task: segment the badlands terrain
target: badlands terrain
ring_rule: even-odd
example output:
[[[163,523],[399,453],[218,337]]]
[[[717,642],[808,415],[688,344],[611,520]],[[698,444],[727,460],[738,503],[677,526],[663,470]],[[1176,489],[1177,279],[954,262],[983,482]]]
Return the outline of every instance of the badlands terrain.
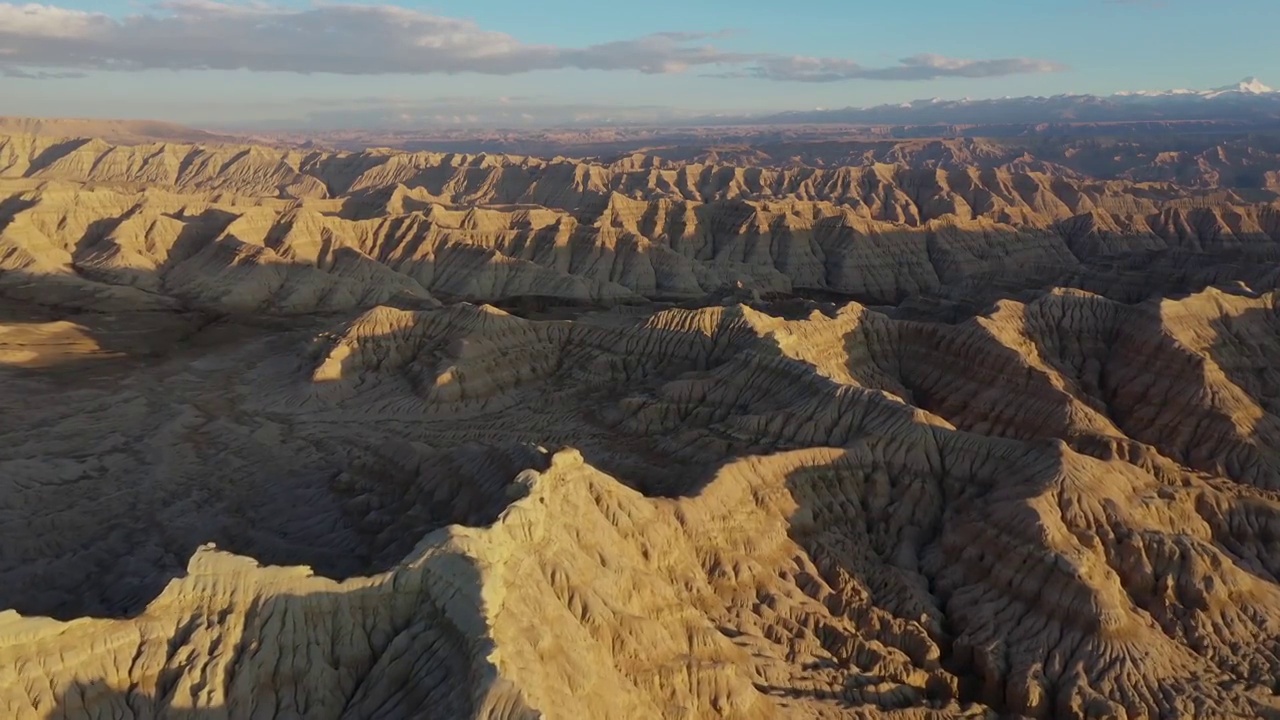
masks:
[[[1280,718],[1280,209],[1274,147],[1249,139],[1042,145],[1038,150],[971,140],[916,140],[873,147],[747,156],[742,147],[686,158],[645,152],[600,159],[391,151],[333,151],[149,141],[123,126],[117,139],[66,139],[18,123],[0,143],[0,717],[35,718]]]

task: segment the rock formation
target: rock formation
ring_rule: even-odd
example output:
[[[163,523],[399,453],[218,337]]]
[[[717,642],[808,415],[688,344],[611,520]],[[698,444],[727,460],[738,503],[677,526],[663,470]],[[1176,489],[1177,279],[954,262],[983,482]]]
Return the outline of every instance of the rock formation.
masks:
[[[1252,718],[1280,718],[1280,312],[1280,206],[1235,194],[1007,167],[940,169],[890,163],[832,169],[676,164],[641,155],[616,162],[391,152],[307,153],[256,147],[109,144],[14,135],[0,148],[0,715],[17,718]]]

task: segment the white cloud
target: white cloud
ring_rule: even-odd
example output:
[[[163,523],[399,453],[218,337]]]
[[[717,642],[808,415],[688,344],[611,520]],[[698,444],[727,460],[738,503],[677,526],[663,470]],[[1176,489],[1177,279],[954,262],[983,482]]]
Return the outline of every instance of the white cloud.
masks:
[[[110,19],[104,15],[37,4],[16,5],[0,2],[0,32],[7,36],[24,37],[34,39],[50,39],[83,37],[110,23]]]
[[[477,73],[507,75],[550,69],[627,70],[655,74],[684,72],[692,68],[718,67],[717,75],[791,81],[827,81],[852,79],[913,80],[949,76],[984,77],[1061,69],[1054,63],[1030,59],[956,60],[929,55],[916,56],[889,68],[865,68],[847,59],[792,57],[772,54],[726,52],[709,43],[714,34],[670,32],[576,48],[526,43],[508,34],[485,29],[468,20],[444,17],[392,5],[315,4],[301,9],[262,2],[243,4],[209,0],[164,0],[141,12],[119,18],[49,5],[0,3],[0,62],[10,76],[39,75],[20,68],[31,67],[70,70],[236,70],[362,75],[400,73]]]
[[[850,60],[834,58],[796,57],[763,57],[750,67],[725,74],[734,77],[752,77],[779,81],[830,82],[849,80],[915,81],[951,77],[979,78],[1064,71],[1065,66],[1049,61],[1024,58],[1009,58],[982,60],[958,59],[929,54],[923,54],[901,59],[898,65],[875,68],[865,67]]]
[[[315,130],[394,127],[407,124],[417,127],[461,127],[514,128],[547,127],[580,124],[598,124],[610,119],[616,122],[647,124],[671,122],[699,117],[701,112],[656,105],[571,102],[549,97],[528,97],[439,96],[428,98],[367,97],[347,99],[319,98],[298,98],[273,109],[282,113],[278,119],[233,123],[237,129],[305,128]]]
[[[85,72],[75,71],[61,71],[29,70],[18,67],[8,67],[0,66],[0,77],[15,79],[36,80],[69,79],[82,78],[86,76]]]

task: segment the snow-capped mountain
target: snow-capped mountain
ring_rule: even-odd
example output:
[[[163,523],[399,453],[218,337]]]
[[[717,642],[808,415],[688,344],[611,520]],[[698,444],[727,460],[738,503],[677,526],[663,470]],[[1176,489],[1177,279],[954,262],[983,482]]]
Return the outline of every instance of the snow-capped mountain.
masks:
[[[1116,93],[1113,97],[1131,97],[1135,96],[1148,97],[1195,96],[1212,99],[1225,94],[1232,94],[1259,95],[1278,92],[1254,77],[1249,77],[1236,84],[1205,90],[1197,90],[1181,89],[1157,91],[1124,91]]]
[[[1256,77],[1249,77],[1233,86],[1218,88],[1210,92],[1209,95],[1233,92],[1248,94],[1262,94],[1275,93],[1277,91],[1264,84]]]
[[[825,123],[865,125],[968,125],[1103,122],[1144,122],[1225,121],[1280,124],[1280,93],[1253,76],[1233,85],[1204,90],[1130,91],[1109,95],[1071,94],[983,99],[942,100],[935,98],[871,107],[789,112],[750,118],[735,118],[739,122],[790,124]]]

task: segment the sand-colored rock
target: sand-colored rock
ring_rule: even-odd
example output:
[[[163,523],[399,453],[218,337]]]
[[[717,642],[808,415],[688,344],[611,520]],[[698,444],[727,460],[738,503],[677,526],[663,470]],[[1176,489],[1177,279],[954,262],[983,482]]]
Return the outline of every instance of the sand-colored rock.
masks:
[[[78,145],[41,170],[14,139],[0,220],[0,716],[22,718],[1280,718],[1280,398],[1276,207],[1211,199],[1177,188],[992,171],[938,172],[883,166],[829,172],[582,162],[386,153],[298,155],[276,150]]]
[[[925,170],[879,164],[866,167],[783,169],[639,163],[633,158],[608,165],[584,161],[373,151],[358,154],[287,151],[253,146],[111,145],[99,141],[0,136],[0,154],[10,159],[0,174],[0,266],[7,271],[0,292],[26,300],[24,276],[56,276],[64,286],[94,281],[77,292],[103,302],[156,306],[170,301],[202,310],[293,314],[366,307],[401,297],[431,303],[433,297],[488,302],[533,295],[588,301],[695,298],[737,284],[766,293],[834,292],[876,303],[895,303],[919,293],[980,301],[994,289],[1073,286],[1130,302],[1161,293],[1198,290],[1229,277],[1268,286],[1256,262],[1276,260],[1280,209],[1235,198],[1199,195],[1173,186],[1063,178],[1039,172],[1003,170]],[[1159,278],[1143,277],[1128,266],[1139,259],[1162,266]]]

